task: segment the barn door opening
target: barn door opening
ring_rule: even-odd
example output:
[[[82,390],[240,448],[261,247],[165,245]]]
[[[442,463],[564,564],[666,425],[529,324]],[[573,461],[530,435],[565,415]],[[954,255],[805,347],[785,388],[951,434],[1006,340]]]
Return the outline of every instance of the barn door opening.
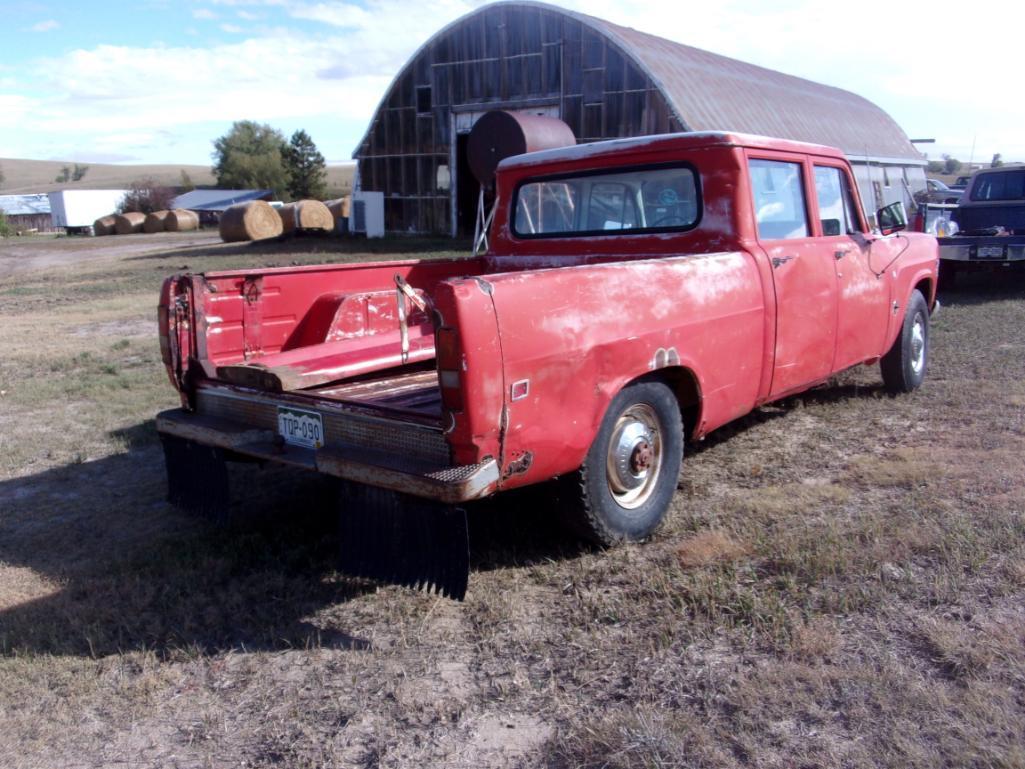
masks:
[[[456,229],[458,237],[472,237],[476,220],[479,192],[479,185],[470,168],[467,155],[467,144],[469,133],[457,133],[456,160],[456,208],[457,212]]]

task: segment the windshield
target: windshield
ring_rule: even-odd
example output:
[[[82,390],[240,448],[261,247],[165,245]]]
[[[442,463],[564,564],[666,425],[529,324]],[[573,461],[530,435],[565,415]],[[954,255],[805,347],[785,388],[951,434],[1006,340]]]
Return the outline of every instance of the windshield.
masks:
[[[590,173],[529,181],[519,186],[514,203],[513,230],[519,237],[564,236],[591,234],[613,235],[650,231],[670,231],[691,229],[698,223],[701,210],[700,192],[696,174],[690,166],[680,165],[619,170],[612,173]]]

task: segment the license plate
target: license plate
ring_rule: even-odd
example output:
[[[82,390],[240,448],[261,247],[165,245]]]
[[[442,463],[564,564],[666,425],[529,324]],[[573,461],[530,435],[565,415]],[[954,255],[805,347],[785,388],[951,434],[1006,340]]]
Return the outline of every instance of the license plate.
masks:
[[[979,246],[977,252],[978,258],[1004,258],[1005,255],[1004,246],[1000,245],[992,245],[988,246]]]
[[[324,444],[324,435],[322,418],[319,413],[296,408],[279,406],[277,410],[278,416],[278,431],[286,443],[307,448],[320,449]]]

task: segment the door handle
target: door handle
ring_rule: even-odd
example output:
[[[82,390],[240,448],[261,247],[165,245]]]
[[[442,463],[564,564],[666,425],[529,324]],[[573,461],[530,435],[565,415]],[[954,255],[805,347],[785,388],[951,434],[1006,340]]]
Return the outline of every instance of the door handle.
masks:
[[[786,263],[794,259],[796,257],[792,256],[772,257],[771,261],[774,268],[777,268]]]
[[[845,257],[848,252],[849,251],[845,251],[837,250],[839,251],[835,251],[834,256],[837,261],[838,261]]]

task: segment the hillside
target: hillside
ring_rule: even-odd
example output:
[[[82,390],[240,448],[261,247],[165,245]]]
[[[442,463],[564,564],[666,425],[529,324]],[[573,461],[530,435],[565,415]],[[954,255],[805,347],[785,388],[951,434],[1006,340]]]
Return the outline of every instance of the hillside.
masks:
[[[74,163],[69,161],[50,161],[0,158],[0,164],[5,180],[0,186],[0,194],[16,194],[39,193],[65,189],[120,189],[129,187],[135,181],[151,178],[157,182],[169,186],[179,186],[181,182],[181,172],[185,171],[196,186],[212,186],[216,183],[209,166],[168,164],[132,165],[90,163],[88,172],[81,181],[59,183],[54,181],[65,165],[73,167]],[[354,165],[336,165],[328,167],[328,189],[333,194],[340,194],[351,189]]]

